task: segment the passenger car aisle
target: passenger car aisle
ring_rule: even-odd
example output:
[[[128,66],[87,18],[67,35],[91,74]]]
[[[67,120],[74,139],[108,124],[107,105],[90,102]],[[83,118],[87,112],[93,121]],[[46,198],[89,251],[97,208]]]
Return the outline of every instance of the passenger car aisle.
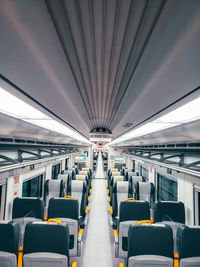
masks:
[[[105,175],[103,171],[103,168],[101,154],[100,152],[97,163],[97,170],[95,176],[96,179],[93,179],[93,185],[90,205],[89,212],[88,224],[85,230],[83,247],[82,256],[78,265],[82,267],[100,267],[104,266],[109,267],[113,266],[113,244],[111,228],[109,224],[109,216],[108,209],[106,180],[104,179]]]

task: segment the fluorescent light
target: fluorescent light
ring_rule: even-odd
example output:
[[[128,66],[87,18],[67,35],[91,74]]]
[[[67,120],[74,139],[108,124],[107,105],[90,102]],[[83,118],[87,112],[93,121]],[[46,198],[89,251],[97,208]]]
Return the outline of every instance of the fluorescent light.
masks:
[[[36,109],[34,108],[30,105],[21,100],[15,96],[9,93],[0,87],[0,112],[10,116],[14,117],[43,128],[62,134],[73,138],[86,143],[92,144],[90,141],[77,132],[60,123]]]
[[[194,121],[200,119],[200,97],[199,97],[194,100],[172,111],[165,115],[164,115],[157,119],[127,133],[118,138],[117,138],[107,145],[117,144],[115,143],[117,143],[134,138],[148,134],[163,130],[176,126],[186,123]]]

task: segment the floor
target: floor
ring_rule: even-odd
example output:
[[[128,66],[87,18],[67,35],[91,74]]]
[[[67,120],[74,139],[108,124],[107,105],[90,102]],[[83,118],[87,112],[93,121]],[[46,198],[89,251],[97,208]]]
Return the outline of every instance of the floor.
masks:
[[[89,205],[88,219],[88,223],[84,231],[83,245],[82,254],[78,261],[78,267],[111,267],[118,266],[119,259],[114,259],[114,242],[112,228],[110,225],[109,204],[108,205],[107,186],[106,188],[107,183],[103,169],[103,161],[100,154],[97,163],[97,169],[93,181],[93,185],[90,204]]]

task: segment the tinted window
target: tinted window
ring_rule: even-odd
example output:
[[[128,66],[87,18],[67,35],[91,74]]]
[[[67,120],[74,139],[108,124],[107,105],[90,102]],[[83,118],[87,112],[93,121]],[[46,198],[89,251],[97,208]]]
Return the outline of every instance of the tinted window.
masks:
[[[145,181],[148,181],[149,179],[149,169],[142,167],[141,170],[141,174]]]
[[[177,201],[177,182],[176,180],[160,174],[158,174],[157,179],[157,196],[158,200],[169,201]]]
[[[42,197],[42,187],[43,175],[42,175],[35,177],[23,183],[22,193],[22,197]]]
[[[58,177],[59,172],[60,174],[60,164],[55,164],[57,165],[52,166],[52,179],[57,179]]]

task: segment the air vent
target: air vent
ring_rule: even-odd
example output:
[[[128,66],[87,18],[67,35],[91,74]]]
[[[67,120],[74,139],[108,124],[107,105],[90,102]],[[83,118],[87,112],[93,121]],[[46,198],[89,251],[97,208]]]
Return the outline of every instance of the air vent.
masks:
[[[123,127],[128,128],[134,125],[132,124],[134,123],[125,123],[123,126]]]

